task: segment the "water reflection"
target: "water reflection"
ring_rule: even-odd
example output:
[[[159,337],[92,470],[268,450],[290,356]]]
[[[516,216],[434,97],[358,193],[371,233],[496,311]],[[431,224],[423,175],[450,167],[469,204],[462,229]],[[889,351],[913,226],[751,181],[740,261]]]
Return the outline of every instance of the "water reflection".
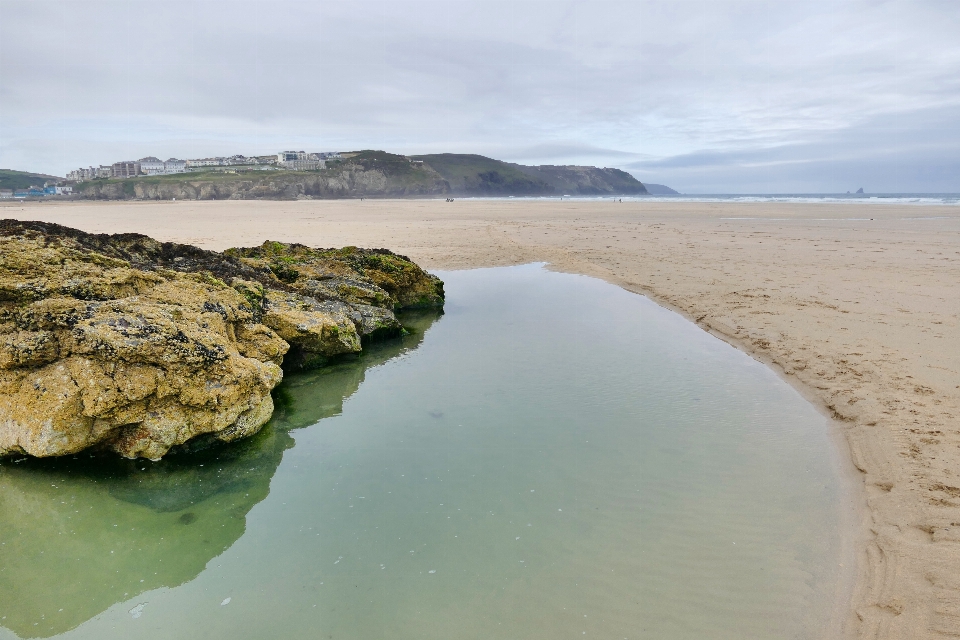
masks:
[[[228,548],[244,533],[247,513],[268,495],[271,481],[286,450],[295,445],[289,431],[341,413],[343,400],[353,394],[364,380],[365,371],[418,346],[439,313],[431,310],[404,314],[400,319],[411,332],[402,338],[368,346],[361,357],[316,371],[289,377],[276,391],[277,409],[273,420],[256,436],[229,446],[180,452],[155,463],[84,455],[52,460],[5,460],[0,463],[0,625],[23,637],[48,637],[71,629],[117,603],[158,587],[173,587],[194,579],[212,559]]]

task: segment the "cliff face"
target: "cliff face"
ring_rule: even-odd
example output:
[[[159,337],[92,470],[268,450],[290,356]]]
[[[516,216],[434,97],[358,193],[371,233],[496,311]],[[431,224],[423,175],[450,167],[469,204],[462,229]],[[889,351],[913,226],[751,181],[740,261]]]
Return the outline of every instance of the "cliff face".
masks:
[[[548,165],[534,166],[512,165],[525,174],[548,183],[558,194],[583,195],[644,195],[648,193],[646,187],[627,172],[611,168],[600,168],[589,166],[560,166]]]
[[[480,196],[565,195],[628,195],[647,194],[644,186],[630,174],[621,170],[588,166],[528,166],[495,160],[478,155],[456,154],[434,154],[430,155],[415,156],[440,174],[448,184],[452,194]]]
[[[446,192],[446,186],[437,173],[420,168],[415,175],[397,175],[378,167],[367,168],[359,164],[349,163],[335,169],[316,172],[250,172],[242,174],[201,175],[197,177],[184,176],[165,176],[159,179],[146,178],[89,182],[85,184],[80,194],[82,198],[115,200],[128,199],[171,200],[276,199],[370,197],[409,197],[438,195]]]
[[[365,341],[401,333],[394,309],[443,305],[442,283],[403,257],[384,250],[323,250],[271,242],[257,248],[232,250],[221,254],[186,245],[162,243],[138,234],[94,235],[56,225],[0,220],[0,455],[24,453],[36,456],[64,455],[92,447],[112,450],[126,457],[161,458],[170,448],[200,437],[228,442],[255,433],[273,414],[271,391],[283,377],[282,369],[318,366],[335,357],[360,351]]]
[[[325,170],[306,172],[256,171],[235,174],[203,173],[93,181],[77,185],[78,196],[89,199],[201,200],[212,199],[270,199],[384,197],[493,196],[596,195],[622,195],[647,193],[642,184],[624,171],[591,167],[526,167],[475,155],[447,154],[407,157],[376,151],[361,151],[341,161],[331,162]]]
[[[414,157],[437,172],[444,180],[451,194],[465,196],[521,196],[548,195],[553,193],[553,187],[538,177],[532,177],[519,170],[517,166],[482,156],[469,154],[432,154]]]

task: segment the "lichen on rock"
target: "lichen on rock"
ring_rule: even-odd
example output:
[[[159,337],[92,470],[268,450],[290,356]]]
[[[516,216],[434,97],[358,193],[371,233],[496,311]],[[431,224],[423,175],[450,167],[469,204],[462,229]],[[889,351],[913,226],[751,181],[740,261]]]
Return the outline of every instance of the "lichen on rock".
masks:
[[[0,455],[58,456],[92,448],[108,449],[126,457],[157,458],[200,435],[228,442],[254,433],[272,416],[271,391],[282,380],[283,370],[321,365],[338,356],[359,352],[365,341],[402,332],[393,310],[413,306],[442,306],[443,284],[404,257],[385,250],[321,249],[270,242],[253,249],[233,249],[222,254],[186,245],[162,243],[138,234],[94,235],[52,224],[0,220]]]

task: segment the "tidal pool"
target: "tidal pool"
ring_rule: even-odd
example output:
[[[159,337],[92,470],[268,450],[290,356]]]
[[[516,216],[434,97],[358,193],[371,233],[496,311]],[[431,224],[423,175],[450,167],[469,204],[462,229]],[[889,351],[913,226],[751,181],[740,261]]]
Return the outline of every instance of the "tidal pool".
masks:
[[[826,419],[770,370],[669,311],[602,281],[528,266],[442,273],[449,296],[445,313],[404,316],[410,336],[370,347],[360,359],[287,379],[277,391],[278,411],[268,427],[252,439],[222,448],[172,456],[160,462],[106,460],[84,456],[52,461],[0,460],[0,637],[109,638],[651,638],[813,638],[823,631],[843,587],[843,546],[848,498]]]

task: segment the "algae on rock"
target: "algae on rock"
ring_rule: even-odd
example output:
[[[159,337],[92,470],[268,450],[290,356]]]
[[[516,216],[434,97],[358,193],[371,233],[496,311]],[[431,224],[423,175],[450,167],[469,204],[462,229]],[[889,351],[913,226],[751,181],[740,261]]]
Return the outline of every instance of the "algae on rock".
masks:
[[[20,453],[43,457],[69,454],[93,447],[109,449],[125,457],[161,458],[169,449],[204,434],[226,442],[253,434],[273,415],[271,391],[282,378],[282,370],[316,366],[340,355],[360,352],[364,341],[401,333],[402,328],[393,313],[396,308],[443,305],[443,283],[403,257],[384,250],[322,250],[271,242],[253,249],[233,249],[222,254],[186,245],[162,243],[138,234],[94,235],[53,224],[0,220],[0,455]]]

